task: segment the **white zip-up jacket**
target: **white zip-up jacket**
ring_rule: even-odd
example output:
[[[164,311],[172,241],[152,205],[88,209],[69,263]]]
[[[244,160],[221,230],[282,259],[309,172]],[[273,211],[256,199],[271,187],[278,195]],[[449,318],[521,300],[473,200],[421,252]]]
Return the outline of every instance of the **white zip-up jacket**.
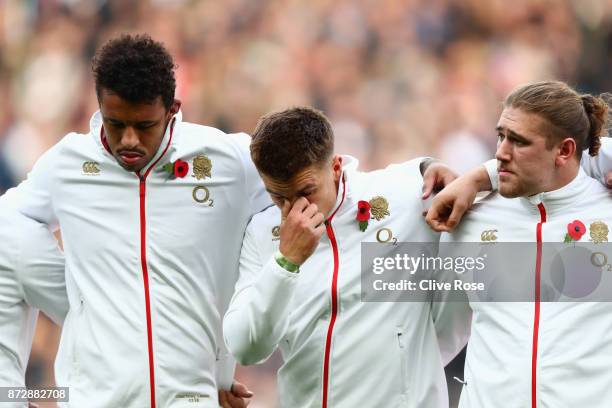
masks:
[[[0,211],[0,305],[0,387],[25,387],[25,373],[29,357],[39,309],[43,311],[57,324],[61,325],[68,310],[68,302],[66,294],[64,278],[64,260],[56,240],[46,226],[29,219],[14,211],[2,207]],[[0,407],[28,407],[26,402],[0,402]]]
[[[240,262],[240,277],[229,309],[224,319],[224,336],[228,347],[240,363],[249,365],[264,361],[278,346],[285,362],[278,373],[279,394],[282,408],[324,407],[336,408],[373,407],[449,407],[443,366],[461,349],[462,344],[442,357],[439,349],[431,304],[426,302],[363,302],[361,298],[361,242],[377,242],[377,237],[387,241],[438,242],[439,235],[430,230],[422,217],[420,159],[368,173],[357,172],[357,160],[345,156],[342,176],[335,206],[326,224],[326,231],[312,256],[301,266],[298,274],[288,272],[279,266],[273,256],[280,247],[276,227],[280,224],[280,210],[275,205],[254,216],[246,231]],[[389,215],[380,220],[371,219],[365,232],[360,231],[356,217],[358,200],[370,200],[378,195],[387,199]]]
[[[534,242],[533,268],[526,271],[535,281],[532,302],[477,302],[470,296],[470,305],[473,312],[471,334],[468,345],[465,369],[465,381],[460,400],[460,408],[496,407],[513,408],[568,408],[579,407],[600,408],[609,407],[612,400],[612,303],[600,302],[545,302],[539,300],[541,277],[543,262],[550,266],[550,259],[543,259],[542,244],[548,242],[562,243],[571,222],[579,220],[588,228],[597,221],[612,225],[612,194],[598,182],[580,171],[576,178],[561,189],[525,198],[506,199],[495,192],[475,205],[464,217],[458,228],[451,234],[441,240],[447,242],[481,242],[483,231],[495,231],[496,243],[489,242],[482,245],[501,245],[505,242]],[[608,279],[607,288],[612,278],[603,273],[603,280]],[[588,231],[580,241],[590,240]],[[603,244],[603,252],[609,246]],[[526,276],[516,272],[515,276]]]
[[[25,215],[47,224],[61,226],[66,260],[67,291],[71,308],[64,325],[56,366],[57,385],[70,387],[70,407],[217,407],[217,387],[230,387],[234,363],[227,358],[221,335],[221,319],[229,303],[238,274],[238,261],[242,237],[250,216],[271,203],[248,154],[250,139],[246,134],[228,135],[214,128],[182,122],[180,113],[173,118],[152,161],[137,174],[125,171],[111,155],[105,142],[100,113],[92,117],[90,134],[69,134],[40,158],[26,181],[8,194],[16,196],[16,206]],[[179,159],[188,162],[190,167],[186,178],[173,178],[161,167]]]

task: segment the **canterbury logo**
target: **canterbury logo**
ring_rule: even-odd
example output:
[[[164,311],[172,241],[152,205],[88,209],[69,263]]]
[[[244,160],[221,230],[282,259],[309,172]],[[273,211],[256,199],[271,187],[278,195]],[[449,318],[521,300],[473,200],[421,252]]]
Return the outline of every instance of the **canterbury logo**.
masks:
[[[494,234],[499,231],[495,229],[491,230],[486,230],[481,233],[481,241],[488,242],[497,240],[497,236]]]
[[[98,174],[100,173],[99,164],[96,162],[91,161],[83,162],[82,169],[85,174]]]

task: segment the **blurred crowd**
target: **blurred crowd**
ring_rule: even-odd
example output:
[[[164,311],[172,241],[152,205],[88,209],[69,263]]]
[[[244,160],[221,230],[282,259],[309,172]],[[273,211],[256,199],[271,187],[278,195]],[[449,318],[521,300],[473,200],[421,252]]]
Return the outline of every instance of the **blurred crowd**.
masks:
[[[519,83],[544,79],[561,79],[589,93],[612,91],[612,1],[603,0],[339,0],[1,0],[0,11],[0,192],[23,179],[37,158],[69,131],[87,132],[90,115],[98,108],[89,67],[91,58],[100,44],[121,33],[147,32],[167,46],[177,62],[178,97],[183,100],[184,119],[229,131],[251,131],[262,113],[304,103],[321,109],[331,118],[337,137],[337,151],[357,156],[366,170],[421,155],[436,155],[461,172],[492,156],[496,144],[494,129],[504,95]],[[50,365],[57,345],[57,330],[43,320],[36,339],[29,378],[33,383],[51,383]],[[242,373],[248,380],[266,383],[261,392],[274,398],[274,378],[252,370]],[[273,407],[264,397],[254,400],[253,407]]]

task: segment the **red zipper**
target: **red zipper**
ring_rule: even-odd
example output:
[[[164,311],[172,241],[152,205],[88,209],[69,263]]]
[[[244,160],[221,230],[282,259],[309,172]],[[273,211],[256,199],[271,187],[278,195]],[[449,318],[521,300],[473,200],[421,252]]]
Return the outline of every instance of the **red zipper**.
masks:
[[[149,278],[147,262],[146,241],[146,178],[154,167],[165,154],[172,141],[174,123],[174,119],[171,124],[169,140],[161,155],[158,158],[147,170],[142,176],[138,170],[136,174],[139,178],[140,214],[140,223],[141,265],[143,276],[147,330],[147,338],[148,356],[149,370],[150,390],[151,408],[156,408],[155,377],[154,362],[153,339],[150,295]]]
[[[156,406],[154,366],[154,358],[152,336],[152,327],[150,301],[149,279],[146,255],[146,228],[145,205],[146,182],[145,178],[140,176],[140,216],[141,254],[141,264],[143,276],[145,299],[147,330],[148,360],[149,366],[151,408]]]
[[[542,249],[542,224],[546,222],[546,210],[541,202],[538,207],[541,216],[541,220],[537,225],[537,250],[536,259],[535,282],[535,293],[534,316],[532,356],[532,391],[531,396],[532,404],[532,408],[537,408],[537,364],[538,344],[539,334],[540,312],[540,279],[541,271]]]
[[[337,208],[325,222],[327,234],[329,238],[332,247],[334,267],[332,276],[331,295],[331,314],[327,332],[324,356],[323,375],[322,408],[327,408],[327,404],[329,391],[329,372],[331,348],[331,343],[333,335],[333,331],[337,316],[338,310],[338,293],[337,286],[339,267],[339,256],[337,243],[333,229],[331,225],[332,220],[344,201],[346,190],[344,174],[342,178],[343,189],[343,193],[341,201]]]
[[[330,223],[326,223],[327,232],[332,246],[334,263],[331,291],[332,298],[331,315],[326,338],[323,373],[323,397],[322,408],[327,408],[329,373],[329,364],[333,331],[337,315],[338,303],[337,282],[339,265],[339,261],[337,244],[333,230]]]

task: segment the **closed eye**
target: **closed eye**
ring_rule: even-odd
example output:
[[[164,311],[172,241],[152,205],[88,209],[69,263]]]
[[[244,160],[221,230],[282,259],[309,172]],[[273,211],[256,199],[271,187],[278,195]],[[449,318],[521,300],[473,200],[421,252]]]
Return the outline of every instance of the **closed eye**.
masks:
[[[156,125],[156,122],[147,122],[143,123],[138,123],[135,127],[136,129],[143,130],[150,128]]]
[[[277,201],[283,201],[284,199],[284,197],[278,194],[273,193],[269,192],[270,196],[271,196],[272,200]]]
[[[106,125],[116,129],[120,129],[126,127],[124,126],[126,125],[121,122],[112,121],[108,120],[110,121],[106,121]]]
[[[511,134],[511,135],[508,136],[510,141],[515,145],[518,146],[525,146],[529,144],[525,139],[516,136]]]

